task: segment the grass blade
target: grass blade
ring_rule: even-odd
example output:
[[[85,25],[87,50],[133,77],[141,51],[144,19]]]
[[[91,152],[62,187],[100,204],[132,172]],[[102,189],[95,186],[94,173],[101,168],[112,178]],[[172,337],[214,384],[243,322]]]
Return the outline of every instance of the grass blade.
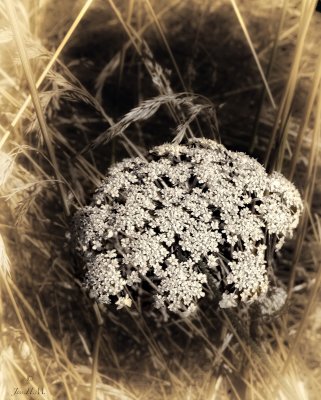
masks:
[[[311,114],[313,105],[317,94],[321,78],[321,51],[317,62],[316,67],[315,73],[312,81],[310,91],[307,97],[307,101],[305,107],[298,134],[296,138],[296,141],[293,152],[293,156],[291,162],[289,177],[290,181],[293,178],[300,151],[302,144],[304,134],[306,131]]]
[[[236,0],[230,0],[234,10],[242,29],[253,56],[258,69],[262,80],[269,98],[273,108],[275,109],[276,105],[271,91],[264,72],[251,39],[245,23],[243,18],[235,1]]]
[[[290,112],[295,90],[299,75],[299,67],[302,56],[305,40],[307,33],[315,7],[315,1],[311,1],[309,7],[304,7],[301,13],[299,31],[294,57],[286,86],[283,93],[281,101],[276,115],[268,148],[266,152],[264,164],[270,170],[272,170],[284,151],[284,147],[287,135],[287,126],[290,116]],[[273,147],[278,149],[274,154],[272,160],[270,160]]]
[[[43,82],[51,68],[57,60],[59,56],[77,27],[84,16],[88,10],[93,1],[94,0],[87,0],[61,42],[57,48],[49,62],[36,82],[36,88],[38,89]],[[11,124],[10,128],[14,128],[17,124],[29,105],[31,101],[31,95],[28,96],[20,108]],[[1,139],[0,148],[1,148],[10,135],[11,129],[6,132],[5,136]]]
[[[60,181],[61,177],[59,170],[54,148],[50,138],[41,105],[35,82],[34,81],[32,70],[26,51],[24,43],[20,32],[14,4],[9,0],[5,0],[14,36],[23,68],[27,81],[37,117],[42,135],[46,144],[49,155],[57,180]],[[60,182],[58,182],[58,188],[60,192],[66,216],[70,214],[67,196],[64,188]]]

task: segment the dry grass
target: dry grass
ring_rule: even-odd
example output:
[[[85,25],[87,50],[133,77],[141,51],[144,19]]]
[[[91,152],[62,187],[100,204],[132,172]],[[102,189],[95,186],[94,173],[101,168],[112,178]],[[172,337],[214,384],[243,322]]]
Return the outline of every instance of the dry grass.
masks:
[[[0,399],[7,399],[16,389],[44,390],[37,397],[47,399],[262,399],[318,399],[321,385],[320,314],[321,259],[320,160],[321,136],[321,92],[320,19],[314,11],[316,2],[311,0],[275,2],[226,0],[181,2],[172,0],[84,1],[63,1],[6,0],[0,3],[0,98],[2,113],[0,123],[0,265],[1,281],[0,318],[1,322]],[[306,208],[295,237],[275,260],[278,276],[289,289],[288,306],[276,320],[253,321],[248,315],[215,312],[208,303],[202,304],[198,319],[184,320],[175,317],[161,323],[153,320],[151,310],[142,313],[139,302],[132,313],[105,308],[93,302],[81,288],[76,265],[67,243],[70,214],[84,204],[110,164],[129,154],[142,156],[150,146],[171,140],[180,141],[191,135],[215,137],[230,148],[248,151],[272,169],[280,170],[299,186]],[[20,399],[31,399],[30,393],[19,395]]]

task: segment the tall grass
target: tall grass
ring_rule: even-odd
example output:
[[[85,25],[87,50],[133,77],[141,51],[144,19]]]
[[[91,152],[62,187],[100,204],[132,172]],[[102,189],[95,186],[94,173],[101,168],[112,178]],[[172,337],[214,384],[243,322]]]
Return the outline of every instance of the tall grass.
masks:
[[[0,180],[1,202],[0,225],[1,321],[0,398],[6,398],[17,388],[44,389],[44,399],[303,399],[318,398],[321,379],[320,325],[321,245],[320,194],[321,76],[320,35],[314,0],[269,3],[257,0],[246,3],[232,0],[179,2],[170,0],[155,1],[149,0],[65,2],[6,0],[0,4],[1,32],[0,99],[3,112],[0,122]],[[198,318],[189,320],[174,318],[159,324],[142,313],[142,304],[137,303],[135,312],[107,309],[91,300],[83,291],[75,263],[68,248],[69,215],[78,207],[84,205],[111,163],[127,155],[142,155],[150,145],[170,140],[180,141],[192,135],[214,136],[228,146],[250,152],[263,161],[268,169],[281,171],[298,185],[305,203],[305,210],[295,236],[275,261],[278,277],[289,290],[288,306],[276,320],[252,322],[248,315],[219,314],[208,305],[201,307]],[[249,331],[256,333],[249,339]]]

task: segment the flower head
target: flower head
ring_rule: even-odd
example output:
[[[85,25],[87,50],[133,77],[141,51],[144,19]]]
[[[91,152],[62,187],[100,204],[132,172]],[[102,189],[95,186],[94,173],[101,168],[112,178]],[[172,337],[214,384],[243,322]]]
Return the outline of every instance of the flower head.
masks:
[[[97,300],[108,303],[114,298],[118,306],[128,305],[126,291],[139,289],[143,281],[147,283],[154,298],[156,308],[166,307],[171,311],[187,315],[196,309],[197,301],[205,296],[205,289],[210,276],[222,296],[220,307],[224,308],[237,306],[240,302],[249,303],[264,297],[269,287],[266,254],[266,238],[270,237],[269,243],[276,243],[277,248],[281,247],[285,238],[292,235],[303,207],[300,195],[296,188],[279,173],[269,175],[256,160],[242,153],[229,151],[222,145],[208,139],[192,139],[187,145],[167,144],[153,148],[145,161],[139,158],[126,159],[112,167],[101,185],[96,191],[90,205],[78,211],[75,216],[73,234],[76,248],[86,268],[86,285]]]

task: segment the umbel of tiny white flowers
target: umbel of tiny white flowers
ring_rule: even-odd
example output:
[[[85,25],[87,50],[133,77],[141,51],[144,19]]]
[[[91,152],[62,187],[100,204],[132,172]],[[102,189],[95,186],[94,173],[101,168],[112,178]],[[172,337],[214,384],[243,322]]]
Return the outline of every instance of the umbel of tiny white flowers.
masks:
[[[103,303],[115,302],[118,307],[131,306],[127,293],[137,292],[143,282],[147,282],[156,307],[188,315],[196,309],[198,301],[205,295],[210,277],[220,295],[219,308],[235,307],[241,303],[264,302],[269,288],[269,269],[267,254],[271,254],[271,242],[278,251],[282,246],[286,237],[290,237],[298,223],[303,206],[299,192],[284,176],[276,172],[269,175],[257,161],[243,153],[229,151],[222,145],[207,139],[193,139],[185,145],[165,144],[152,149],[146,159],[130,158],[115,164],[93,196],[91,204],[78,211],[73,218],[73,234],[75,247],[83,262],[86,272],[85,285],[90,291],[91,296]]]

